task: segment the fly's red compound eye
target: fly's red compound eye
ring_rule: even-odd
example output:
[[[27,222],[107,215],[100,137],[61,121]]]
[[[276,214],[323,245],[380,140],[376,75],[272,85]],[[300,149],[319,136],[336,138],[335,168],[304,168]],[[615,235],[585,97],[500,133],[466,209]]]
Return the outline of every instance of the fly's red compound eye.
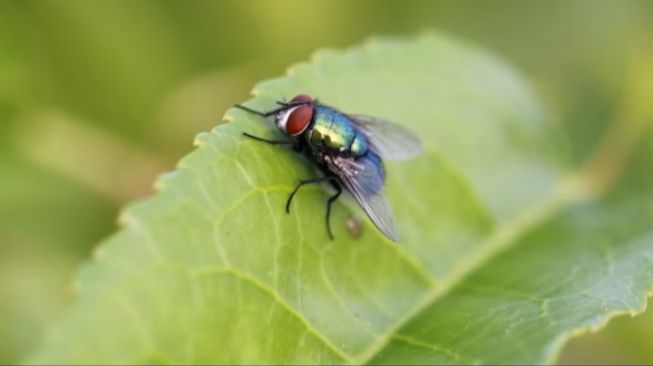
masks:
[[[309,104],[298,106],[289,111],[285,125],[285,131],[288,135],[295,136],[301,134],[308,126],[312,118],[313,112],[313,107]]]
[[[291,103],[312,103],[313,99],[309,95],[303,94],[302,94],[295,96],[291,101]]]
[[[285,108],[278,113],[275,118],[275,122],[278,128],[287,135],[296,136],[304,132],[312,120],[314,107],[312,97],[305,94],[296,95],[289,103],[279,103],[289,109],[285,109]]]

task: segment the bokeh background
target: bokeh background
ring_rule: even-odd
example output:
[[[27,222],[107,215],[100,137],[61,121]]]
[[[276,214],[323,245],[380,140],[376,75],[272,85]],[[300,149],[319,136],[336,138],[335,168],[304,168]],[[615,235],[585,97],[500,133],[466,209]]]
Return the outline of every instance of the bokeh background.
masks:
[[[222,113],[233,103],[246,99],[255,81],[284,74],[287,65],[307,59],[316,48],[352,46],[374,35],[411,35],[428,30],[443,31],[490,49],[522,70],[573,141],[573,159],[579,165],[587,156],[621,104],[629,55],[653,46],[653,1],[614,1],[380,1],[376,0],[270,1],[12,1],[0,0],[0,364],[18,362],[37,347],[50,322],[54,321],[73,297],[75,268],[91,255],[95,244],[114,230],[118,210],[127,202],[147,196],[157,173],[172,169],[179,158],[192,149],[193,135],[221,123]],[[561,363],[653,363],[653,310],[636,318],[620,317],[599,333],[575,338],[562,354]]]

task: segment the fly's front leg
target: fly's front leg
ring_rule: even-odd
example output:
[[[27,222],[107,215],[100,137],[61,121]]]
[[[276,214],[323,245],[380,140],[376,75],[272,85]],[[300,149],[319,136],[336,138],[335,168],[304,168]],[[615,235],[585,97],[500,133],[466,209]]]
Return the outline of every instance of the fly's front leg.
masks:
[[[235,107],[248,112],[254,114],[258,115],[262,117],[268,117],[274,115],[279,112],[290,108],[295,106],[302,105],[310,103],[305,101],[297,102],[282,102],[278,101],[277,103],[281,107],[268,111],[258,111],[242,105],[238,104],[234,105]]]
[[[245,106],[238,104],[237,104],[233,106],[235,107],[248,112],[254,114],[264,117],[268,117],[273,115],[284,109],[284,107],[282,107],[268,111],[264,112],[255,110]]]
[[[243,133],[244,136],[258,141],[263,142],[273,145],[293,145],[293,147],[296,151],[301,152],[301,146],[297,141],[293,140],[272,140],[260,137],[244,132]],[[258,111],[242,105],[236,104],[234,107],[238,108],[247,112],[258,115],[265,118],[274,115],[279,112],[288,108],[288,106],[284,104],[279,108],[268,111]]]
[[[273,145],[292,145],[296,144],[296,141],[290,140],[273,140],[267,139],[253,135],[249,134],[250,133],[243,132],[243,136],[250,138],[254,140],[267,143]]]

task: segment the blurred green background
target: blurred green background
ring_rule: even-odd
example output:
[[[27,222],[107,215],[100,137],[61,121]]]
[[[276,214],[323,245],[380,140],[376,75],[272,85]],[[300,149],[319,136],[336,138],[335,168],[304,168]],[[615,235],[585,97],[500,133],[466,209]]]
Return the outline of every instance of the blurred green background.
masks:
[[[488,48],[523,70],[572,141],[574,162],[579,165],[592,150],[620,104],[629,55],[639,48],[648,48],[653,37],[653,1],[505,1],[483,2],[461,1],[238,1],[0,1],[0,364],[18,362],[40,343],[42,336],[74,296],[74,269],[91,255],[95,244],[114,230],[118,211],[126,202],[149,195],[156,174],[173,168],[176,161],[192,148],[193,135],[217,125],[227,107],[246,98],[255,81],[281,75],[290,64],[307,59],[316,48],[347,47],[377,35],[410,35],[432,29],[446,32]],[[638,318],[618,318],[600,333],[574,339],[562,354],[561,363],[653,363],[653,310]]]

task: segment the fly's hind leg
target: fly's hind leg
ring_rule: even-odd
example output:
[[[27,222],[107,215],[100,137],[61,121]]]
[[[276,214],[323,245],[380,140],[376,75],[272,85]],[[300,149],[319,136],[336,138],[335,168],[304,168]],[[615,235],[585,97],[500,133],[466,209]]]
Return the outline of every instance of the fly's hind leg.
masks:
[[[326,220],[327,232],[330,239],[333,240],[334,236],[333,236],[330,224],[330,220],[331,208],[332,204],[338,199],[342,192],[342,189],[337,180],[334,176],[325,176],[305,180],[301,180],[291,193],[288,198],[286,205],[286,212],[290,214],[290,206],[293,198],[300,188],[308,184],[320,183],[328,181],[336,189],[336,193],[330,197],[327,201]]]
[[[334,202],[338,199],[342,192],[342,189],[337,181],[333,180],[331,180],[332,186],[336,189],[336,193],[328,199],[327,204],[326,217],[326,221],[327,231],[330,239],[333,240],[334,238],[331,228],[330,221],[331,207]]]
[[[298,184],[291,193],[288,198],[286,204],[286,211],[289,215],[290,211],[290,206],[293,199],[295,195],[299,190],[299,189],[305,185],[310,184],[320,183],[328,181],[331,181],[335,178],[327,176],[325,177],[319,177],[310,179],[300,180]]]

